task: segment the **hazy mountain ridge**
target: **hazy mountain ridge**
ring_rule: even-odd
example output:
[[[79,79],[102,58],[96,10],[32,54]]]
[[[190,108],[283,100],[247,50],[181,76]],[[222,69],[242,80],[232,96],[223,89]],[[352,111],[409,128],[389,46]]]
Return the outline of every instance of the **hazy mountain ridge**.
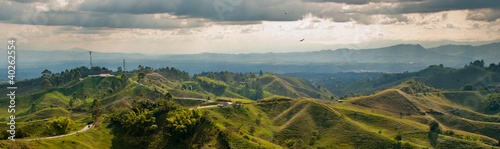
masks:
[[[116,70],[116,68],[123,65],[123,59],[126,59],[126,69],[129,70],[135,69],[138,65],[145,65],[156,67],[167,65],[188,71],[190,73],[200,73],[204,71],[221,71],[226,70],[234,72],[258,72],[259,70],[281,72],[304,72],[327,73],[360,71],[379,72],[392,72],[417,71],[422,69],[429,65],[438,64],[443,64],[450,67],[459,68],[465,64],[477,59],[484,59],[486,64],[499,62],[500,52],[500,43],[495,43],[477,46],[463,45],[445,45],[433,48],[426,49],[420,45],[416,44],[401,44],[383,48],[355,50],[351,49],[324,50],[308,52],[267,53],[232,54],[210,53],[171,55],[152,55],[137,53],[105,53],[93,51],[92,54],[93,64],[97,66],[102,66]],[[47,69],[57,72],[69,68],[73,68],[83,66],[89,66],[89,55],[88,50],[77,48],[74,48],[64,51],[17,50],[17,61],[20,79],[33,78],[37,77],[43,69]],[[7,65],[7,63],[1,63],[0,65]],[[5,51],[3,57],[7,56]]]
[[[108,60],[113,59],[141,59],[145,58],[149,59],[178,60],[209,61],[230,61],[253,62],[266,62],[270,63],[283,62],[332,63],[396,63],[417,62],[437,64],[432,61],[451,63],[458,61],[461,62],[468,62],[477,59],[485,59],[485,61],[494,60],[495,57],[500,57],[500,43],[493,43],[479,46],[461,45],[445,45],[427,49],[418,44],[401,44],[387,47],[371,49],[348,49],[324,50],[308,52],[267,53],[230,54],[216,53],[184,54],[168,54],[152,55],[137,53],[106,53],[93,51],[92,58],[96,60],[104,59]],[[50,57],[52,61],[77,60],[89,61],[88,50],[79,48],[73,48],[66,50],[49,51],[29,50],[18,50],[17,54],[23,61],[30,62],[38,62],[45,60],[40,58]]]

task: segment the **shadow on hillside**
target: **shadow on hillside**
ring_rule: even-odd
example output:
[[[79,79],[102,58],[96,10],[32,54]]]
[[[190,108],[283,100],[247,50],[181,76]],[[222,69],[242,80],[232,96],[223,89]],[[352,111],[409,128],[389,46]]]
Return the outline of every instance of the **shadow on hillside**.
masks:
[[[432,147],[436,147],[437,143],[437,138],[438,140],[439,134],[434,132],[433,132],[429,131],[431,132],[428,132],[428,138],[430,143]]]

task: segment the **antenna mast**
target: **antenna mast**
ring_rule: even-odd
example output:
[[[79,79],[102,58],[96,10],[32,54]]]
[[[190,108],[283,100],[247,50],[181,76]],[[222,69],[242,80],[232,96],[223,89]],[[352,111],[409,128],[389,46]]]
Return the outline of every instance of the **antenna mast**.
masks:
[[[92,60],[91,51],[89,51],[90,59],[90,66],[93,67]]]
[[[125,59],[123,59],[123,72],[125,72],[126,71],[125,66]]]

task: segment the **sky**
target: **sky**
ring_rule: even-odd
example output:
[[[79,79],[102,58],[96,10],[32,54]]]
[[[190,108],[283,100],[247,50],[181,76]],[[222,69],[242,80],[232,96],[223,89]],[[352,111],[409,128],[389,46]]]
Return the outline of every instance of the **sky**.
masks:
[[[160,54],[225,53],[254,53],[315,51],[340,48],[361,49],[377,48],[399,44],[420,44],[425,47],[432,47],[448,44],[465,44],[476,45],[500,41],[500,1],[496,0],[0,0],[0,28],[1,40],[16,39],[17,49],[42,50],[66,50],[78,48],[101,52]]]

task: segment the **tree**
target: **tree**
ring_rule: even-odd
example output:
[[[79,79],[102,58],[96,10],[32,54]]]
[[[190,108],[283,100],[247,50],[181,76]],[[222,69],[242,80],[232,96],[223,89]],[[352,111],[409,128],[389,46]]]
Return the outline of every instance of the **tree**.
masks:
[[[71,97],[69,102],[69,106],[71,109],[74,105],[75,99],[76,101],[77,94],[78,93],[74,92],[72,97]]]
[[[171,101],[173,98],[172,94],[169,92],[165,94],[165,98],[169,101]]]
[[[269,76],[273,76],[274,72],[275,71],[269,71],[268,74]]]
[[[87,100],[85,99],[89,98],[90,95],[89,94],[85,88],[82,88],[81,94],[80,95],[80,99],[84,101],[83,102],[85,105],[87,102]]]
[[[482,68],[484,68],[484,64],[485,64],[484,60],[475,60],[474,62],[470,62],[469,66],[474,66]]]
[[[487,99],[482,101],[485,106],[486,106],[486,110],[493,111],[495,111],[499,109],[500,107],[500,94],[498,93],[491,93],[488,97]]]
[[[59,119],[58,119],[52,122],[45,126],[47,127],[46,132],[47,130],[49,134],[54,135],[58,135],[65,134],[69,133],[72,127],[71,126],[75,124],[71,119],[66,117],[67,118]]]
[[[117,68],[117,72],[122,72],[123,71],[121,66]]]
[[[130,110],[125,119],[121,123],[123,128],[124,128],[133,134],[138,135],[148,134],[148,133],[157,129],[157,125],[155,123],[156,118],[153,115],[154,113],[148,109],[141,109],[143,110],[135,109],[139,112],[135,112],[134,110]]]
[[[43,89],[45,89],[46,90],[51,88],[52,86],[51,82],[47,79],[45,79],[42,81],[42,85]]]
[[[31,108],[32,113],[36,112],[36,104],[34,103],[32,103]]]
[[[263,74],[262,70],[260,70],[259,74],[259,78],[261,76],[263,76]]]
[[[42,78],[49,78],[52,74],[52,72],[47,69],[46,69],[43,71],[42,71],[41,75],[42,73]]]
[[[73,80],[74,79],[75,80],[79,80],[80,79],[82,75],[81,75],[80,71],[76,70],[75,73]]]
[[[122,74],[120,78],[121,78],[121,83],[123,87],[124,87],[128,85],[128,81],[129,77],[127,75],[123,74]]]
[[[167,117],[167,121],[166,130],[170,130],[168,131],[171,132],[171,135],[177,137],[178,139],[182,139],[187,137],[191,135],[195,131],[198,126],[203,120],[202,118],[203,116],[202,112],[198,110],[185,110],[178,112],[175,116],[168,118]]]
[[[102,114],[103,112],[102,104],[96,99],[94,99],[94,100],[91,107],[92,112],[92,116],[94,120]]]
[[[145,75],[145,73],[146,72],[142,71],[138,74],[138,82],[142,79],[144,79]]]
[[[442,133],[442,130],[440,126],[439,127],[439,122],[435,120],[431,120],[433,121],[430,121],[428,125],[429,125],[430,131],[433,132],[440,134]]]
[[[466,84],[463,88],[462,90],[465,91],[473,91],[478,89],[474,86],[470,84]]]
[[[394,136],[394,140],[396,140],[396,145],[395,143],[396,146],[395,147],[396,149],[400,149],[401,147],[401,143],[402,137],[399,133],[395,138]]]
[[[262,86],[259,80],[257,82],[257,87],[255,91],[254,101],[255,100],[262,99],[264,98],[264,94]]]

